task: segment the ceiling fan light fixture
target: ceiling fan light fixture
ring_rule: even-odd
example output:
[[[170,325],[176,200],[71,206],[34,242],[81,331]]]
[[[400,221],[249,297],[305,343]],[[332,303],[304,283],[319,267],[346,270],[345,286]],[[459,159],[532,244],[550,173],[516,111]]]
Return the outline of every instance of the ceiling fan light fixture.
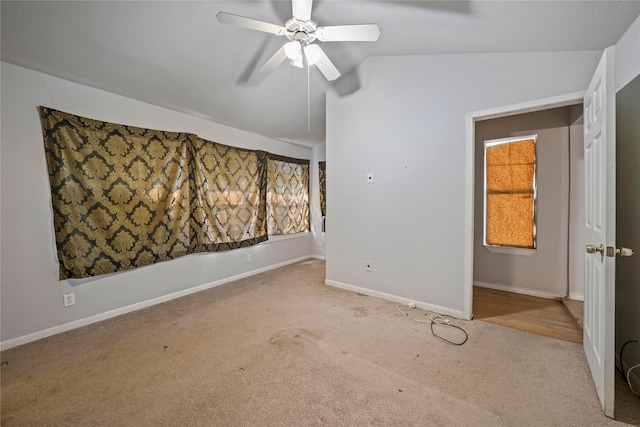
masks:
[[[301,52],[302,47],[299,41],[292,41],[285,44],[284,49],[285,54],[292,62],[302,58],[302,50]]]
[[[290,61],[290,64],[298,68],[304,68],[303,58],[301,54],[299,57]]]

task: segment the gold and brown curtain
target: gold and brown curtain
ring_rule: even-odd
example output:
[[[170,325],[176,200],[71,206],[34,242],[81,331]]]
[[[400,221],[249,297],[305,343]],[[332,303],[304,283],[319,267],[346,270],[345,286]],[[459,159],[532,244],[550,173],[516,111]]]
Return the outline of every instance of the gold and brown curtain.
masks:
[[[309,169],[309,161],[274,155],[270,153],[268,163],[267,186],[267,218],[268,234],[272,236],[301,232],[309,229],[309,199],[308,195]]]
[[[61,279],[87,277],[129,269],[185,255],[189,249],[189,190],[187,157],[188,135],[119,125],[83,118],[40,106],[40,111],[51,190],[55,236]]]
[[[60,279],[89,277],[133,268],[179,257],[191,253],[226,250],[251,245],[267,240],[269,236],[309,230],[308,181],[308,161],[277,156],[261,151],[240,149],[208,141],[191,134],[160,131],[109,123],[81,117],[44,107],[39,107],[51,190],[55,235]]]
[[[211,252],[248,246],[267,240],[266,206],[263,202],[265,196],[267,164],[266,152],[236,148],[212,142],[192,136],[192,169],[191,174],[193,194],[191,201],[191,252]]]
[[[319,173],[320,201],[321,213],[323,217],[326,216],[326,161],[320,161],[319,164]]]

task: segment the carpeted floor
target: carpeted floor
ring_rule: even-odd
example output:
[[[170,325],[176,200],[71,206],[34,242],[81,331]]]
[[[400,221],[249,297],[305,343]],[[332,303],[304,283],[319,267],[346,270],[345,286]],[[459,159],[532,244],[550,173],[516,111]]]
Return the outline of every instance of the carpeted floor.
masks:
[[[309,260],[2,352],[1,421],[3,426],[252,426],[256,425],[309,426],[369,425],[400,426],[589,426],[624,425],[603,416],[580,344],[534,335],[478,321],[452,321],[470,333],[468,343],[457,347],[435,340],[426,324],[413,324],[415,332],[393,303],[324,286],[324,262]],[[460,339],[459,330],[439,328],[449,339]],[[428,318],[425,312],[411,309],[412,316]]]

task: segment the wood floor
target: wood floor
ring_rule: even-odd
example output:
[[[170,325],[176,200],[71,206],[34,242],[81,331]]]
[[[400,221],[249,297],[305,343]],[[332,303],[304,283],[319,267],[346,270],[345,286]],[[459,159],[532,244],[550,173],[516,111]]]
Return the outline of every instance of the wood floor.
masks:
[[[473,287],[473,309],[474,319],[480,320],[536,334],[578,343],[583,342],[582,329],[576,320],[561,301],[541,298],[479,287]]]

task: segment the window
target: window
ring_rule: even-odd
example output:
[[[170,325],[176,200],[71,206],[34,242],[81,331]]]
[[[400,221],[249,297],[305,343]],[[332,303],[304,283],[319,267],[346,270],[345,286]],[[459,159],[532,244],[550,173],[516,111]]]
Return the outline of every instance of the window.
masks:
[[[323,217],[326,216],[326,161],[320,161],[319,164],[319,174],[320,200],[321,214]]]
[[[319,171],[320,203],[322,219],[322,231],[325,232],[326,230],[325,224],[326,220],[326,161],[320,161],[319,164]]]
[[[309,231],[309,160],[289,158],[261,151],[237,148],[205,140],[192,134],[152,130],[104,122],[73,115],[44,107],[39,107],[50,183],[60,279],[88,277],[126,270],[195,253],[229,250],[257,244],[275,236]]]
[[[484,244],[490,251],[501,252],[499,248],[517,248],[524,249],[529,255],[536,247],[536,135],[523,137],[489,140],[484,142],[484,163],[485,167],[484,184]]]
[[[238,148],[208,141],[193,135],[190,138],[190,226],[190,253],[222,251],[248,246],[268,240],[266,226],[266,218],[264,197],[266,185],[267,152]]]
[[[309,161],[269,154],[268,164],[266,194],[267,232],[269,236],[285,235],[308,231],[310,223],[309,217],[310,213],[309,204]]]

